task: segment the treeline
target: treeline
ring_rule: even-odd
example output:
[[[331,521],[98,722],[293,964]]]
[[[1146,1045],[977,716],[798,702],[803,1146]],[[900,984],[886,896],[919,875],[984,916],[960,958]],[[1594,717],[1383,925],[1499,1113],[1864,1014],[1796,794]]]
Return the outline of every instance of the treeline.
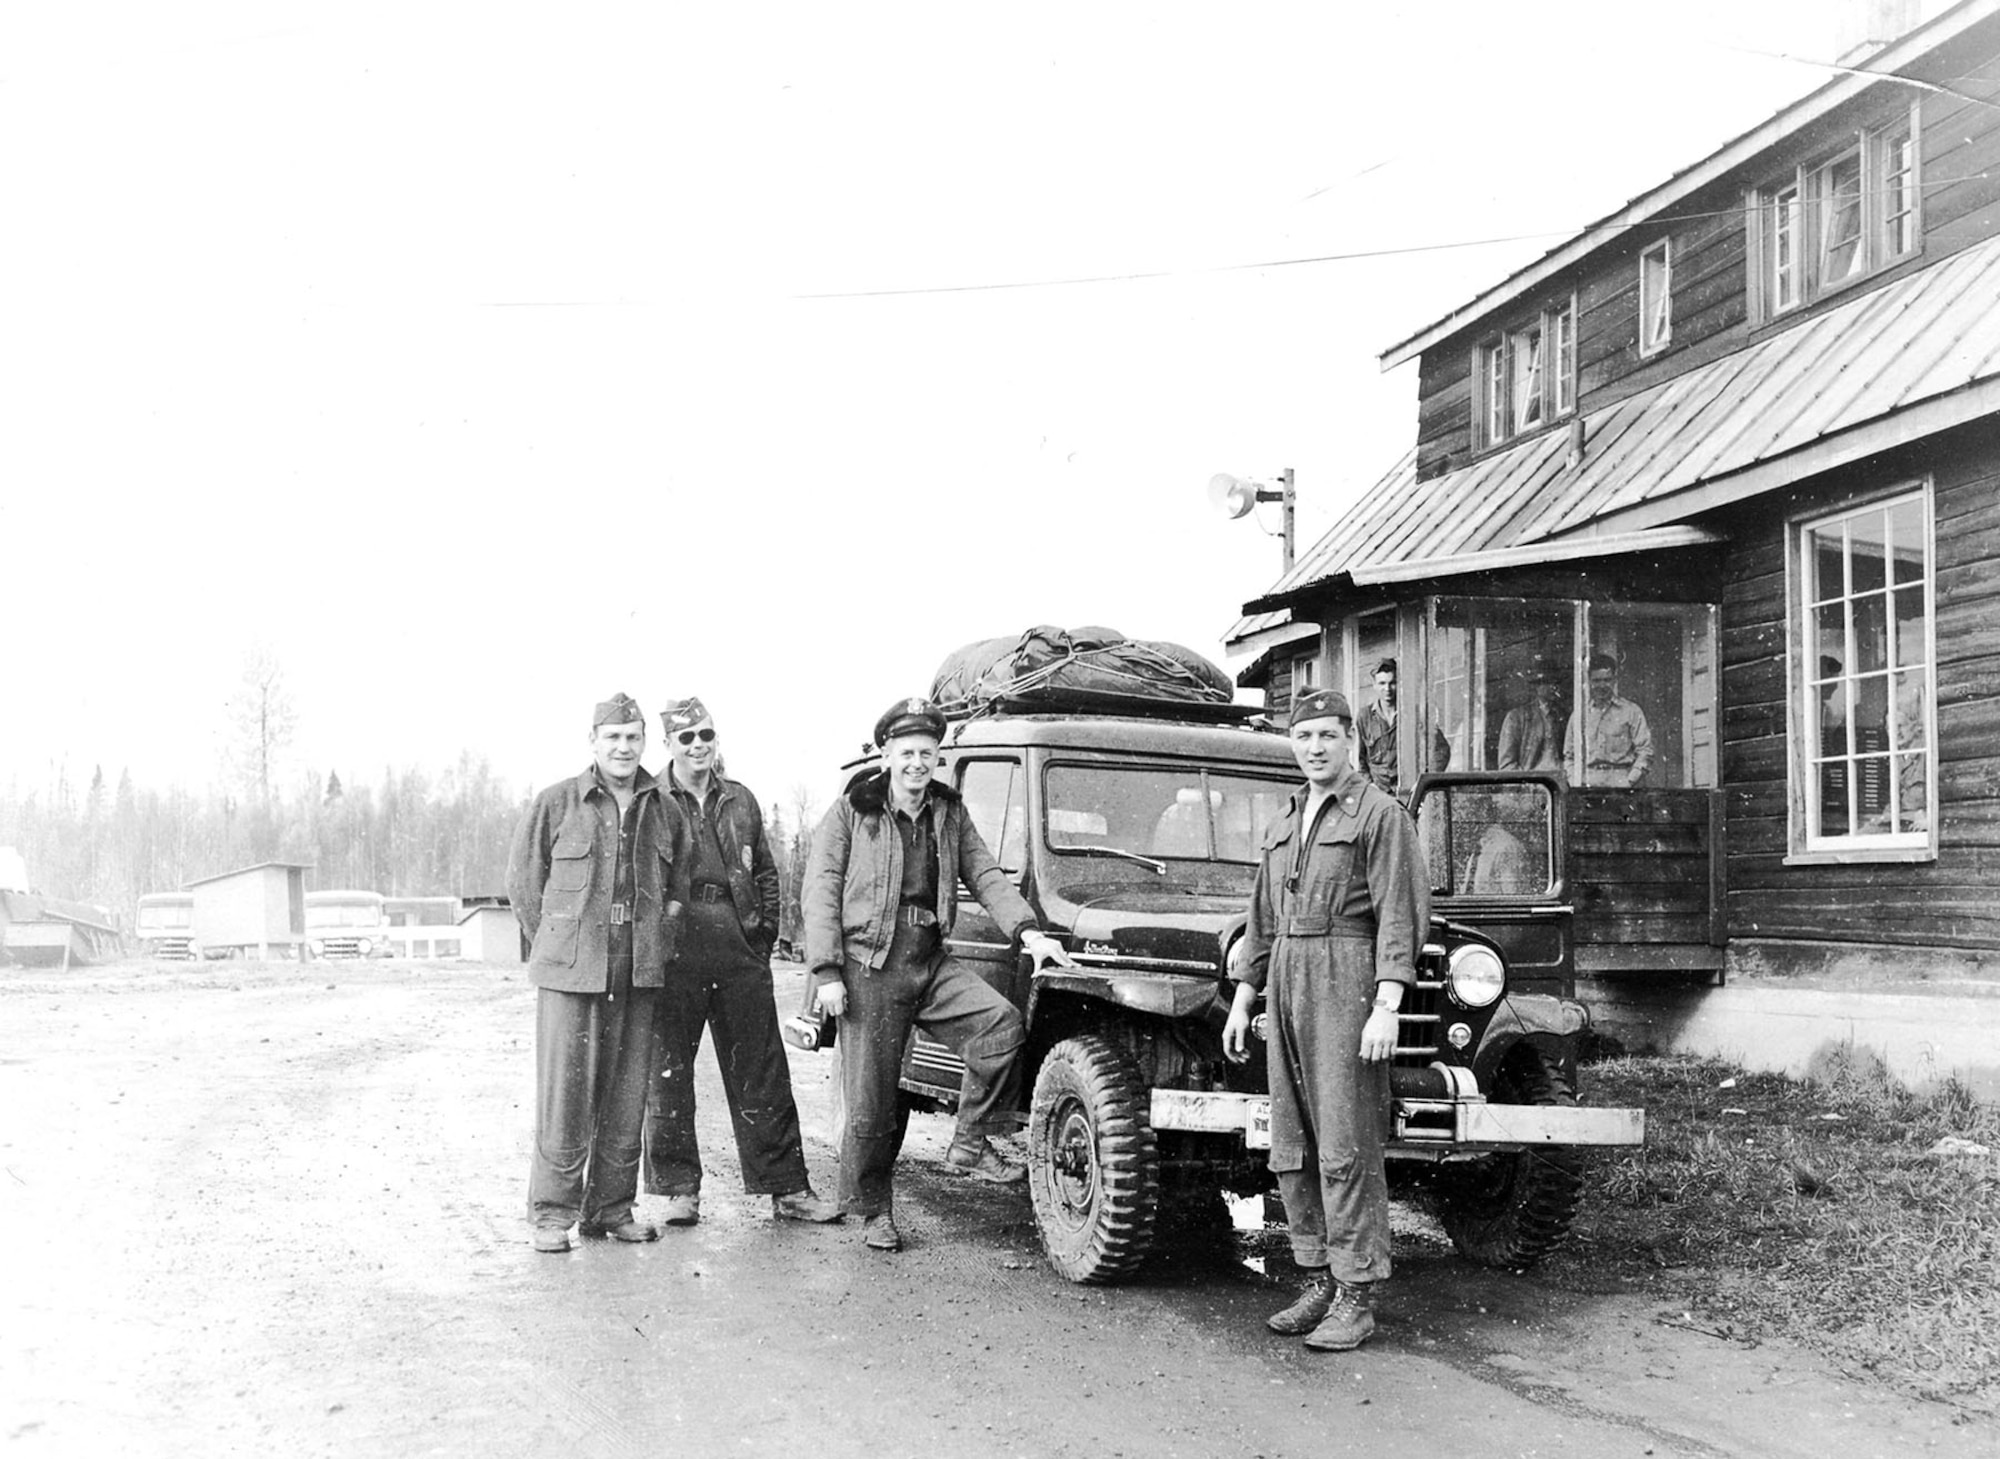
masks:
[[[191,881],[271,860],[306,864],[306,889],[358,888],[390,895],[488,896],[504,893],[508,845],[530,797],[493,776],[486,761],[467,755],[443,773],[385,770],[377,783],[344,782],[337,773],[308,773],[269,794],[145,788],[122,771],[110,785],[100,766],[80,785],[58,768],[45,786],[0,785],[0,846],[16,847],[25,861],[35,891],[105,907],[115,925],[130,930],[139,895],[180,889]],[[765,807],[770,841],[786,888],[787,937],[796,914],[797,881],[811,830],[809,805]]]

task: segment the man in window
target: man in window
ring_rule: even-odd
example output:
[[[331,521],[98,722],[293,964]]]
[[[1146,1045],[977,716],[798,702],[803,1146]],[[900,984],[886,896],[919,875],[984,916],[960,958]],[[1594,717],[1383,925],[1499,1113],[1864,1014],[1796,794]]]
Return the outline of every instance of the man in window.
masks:
[[[1519,701],[1503,716],[1496,753],[1497,770],[1525,770],[1556,769],[1561,765],[1560,737],[1556,721],[1561,695],[1561,676],[1553,666],[1538,659],[1525,674]]]
[[[1398,664],[1395,658],[1385,658],[1377,664],[1373,676],[1376,694],[1375,702],[1363,708],[1354,723],[1359,743],[1360,770],[1376,785],[1394,795],[1399,783],[1397,736],[1398,702]],[[1434,730],[1430,769],[1443,770],[1450,762],[1450,743],[1442,733]]]
[[[1618,662],[1611,654],[1598,652],[1589,657],[1589,698],[1580,711],[1572,716],[1564,737],[1564,770],[1572,785],[1629,788],[1643,784],[1654,757],[1652,738],[1644,712],[1636,704],[1617,694]]]

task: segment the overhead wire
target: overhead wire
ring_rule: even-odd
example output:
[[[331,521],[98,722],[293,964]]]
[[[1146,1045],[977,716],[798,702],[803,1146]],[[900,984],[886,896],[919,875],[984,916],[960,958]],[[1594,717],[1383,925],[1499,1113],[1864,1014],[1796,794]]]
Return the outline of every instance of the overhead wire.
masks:
[[[1199,267],[959,284],[803,293],[791,296],[802,301],[813,301],[957,294],[1066,287],[1221,274],[1422,254],[1552,238],[1569,238],[1592,232],[1660,228],[1682,223],[1733,217],[1747,217],[1766,204],[1753,202],[1720,209],[1652,216],[1623,223],[1604,223],[1477,238],[1346,251],[1334,253]],[[1964,176],[1943,178],[1923,177],[1916,183],[1919,191],[1984,179],[1991,175],[1985,171]],[[1888,196],[1889,189],[1872,189],[1852,196]]]

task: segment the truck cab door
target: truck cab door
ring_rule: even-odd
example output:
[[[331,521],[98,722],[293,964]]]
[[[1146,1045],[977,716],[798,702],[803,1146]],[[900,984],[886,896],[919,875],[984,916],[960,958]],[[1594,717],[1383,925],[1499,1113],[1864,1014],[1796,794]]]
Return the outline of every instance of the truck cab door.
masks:
[[[1545,771],[1431,773],[1418,780],[1411,805],[1430,874],[1433,914],[1474,929],[1498,943],[1508,959],[1510,990],[1569,997],[1574,985],[1573,909],[1568,874],[1564,785],[1559,775]]]

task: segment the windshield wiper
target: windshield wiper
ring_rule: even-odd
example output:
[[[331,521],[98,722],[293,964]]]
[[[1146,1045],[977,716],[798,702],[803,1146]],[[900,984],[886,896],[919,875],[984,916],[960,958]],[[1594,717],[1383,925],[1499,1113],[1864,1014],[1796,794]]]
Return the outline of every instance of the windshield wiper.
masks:
[[[1119,847],[1106,845],[1061,847],[1062,851],[1078,854],[1107,856],[1130,860],[1149,867],[1157,874],[1164,875],[1167,868],[1165,862]]]

